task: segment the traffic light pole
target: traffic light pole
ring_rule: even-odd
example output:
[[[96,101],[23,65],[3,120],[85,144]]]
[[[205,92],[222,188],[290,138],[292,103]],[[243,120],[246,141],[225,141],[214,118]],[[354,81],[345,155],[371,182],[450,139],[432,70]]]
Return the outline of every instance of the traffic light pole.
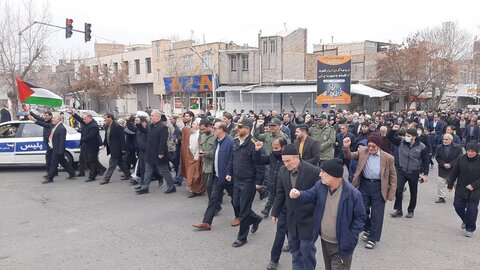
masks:
[[[21,69],[22,62],[21,59],[21,41],[23,32],[24,32],[33,26],[33,25],[38,24],[52,27],[62,29],[66,29],[66,27],[59,26],[47,23],[35,21],[29,25],[22,30],[18,33],[19,38],[18,43],[19,50],[18,71],[20,76],[22,72]],[[86,32],[79,30],[73,29],[71,30],[77,32],[81,33],[85,33]]]

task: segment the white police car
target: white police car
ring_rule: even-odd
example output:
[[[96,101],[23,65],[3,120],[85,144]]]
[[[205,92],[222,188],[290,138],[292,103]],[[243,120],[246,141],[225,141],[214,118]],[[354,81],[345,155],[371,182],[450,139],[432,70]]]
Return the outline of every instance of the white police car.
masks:
[[[34,164],[45,164],[45,159],[46,147],[43,142],[43,127],[37,125],[32,121],[10,121],[0,124],[0,165],[8,165],[17,164],[21,165]],[[66,140],[66,148],[65,157],[72,166],[79,161],[80,147],[80,138],[81,134],[67,125],[64,125],[67,131]]]

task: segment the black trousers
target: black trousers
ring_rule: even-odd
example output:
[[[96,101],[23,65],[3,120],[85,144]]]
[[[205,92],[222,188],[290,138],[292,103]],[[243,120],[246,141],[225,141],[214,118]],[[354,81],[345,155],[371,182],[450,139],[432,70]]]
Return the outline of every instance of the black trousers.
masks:
[[[463,223],[465,223],[466,227],[466,231],[470,232],[474,232],[476,229],[476,222],[478,214],[478,210],[479,200],[475,199],[466,199],[459,196],[455,195],[453,204],[457,215],[461,218]]]
[[[278,218],[276,229],[276,232],[273,244],[271,250],[271,259],[269,259],[273,262],[278,263],[281,255],[286,236],[288,234],[287,221],[287,211],[284,207],[280,212]]]
[[[245,180],[241,180],[235,179],[234,186],[234,205],[238,205],[240,210],[239,214],[240,222],[239,230],[237,238],[240,241],[246,241],[248,236],[250,225],[254,224],[258,219],[262,219],[251,209],[252,205],[256,192],[255,181],[252,179]]]
[[[45,155],[46,163],[46,169],[47,173],[49,173],[52,157],[53,150],[47,146],[48,149],[47,150]]]
[[[85,144],[81,144],[80,149],[79,162],[78,167],[79,165],[79,174],[83,174],[85,173],[86,165],[87,165],[86,158],[86,153],[84,145]]]
[[[52,153],[51,158],[50,165],[47,177],[47,179],[52,180],[56,174],[58,169],[58,165],[61,164],[63,168],[65,168],[67,172],[68,172],[70,176],[74,176],[75,174],[74,170],[65,158],[64,154],[60,154],[60,155]]]
[[[408,182],[410,193],[410,201],[407,209],[409,213],[410,212],[414,212],[416,206],[417,200],[418,181],[419,177],[419,173],[408,173],[408,174],[399,169],[397,171],[397,182],[396,197],[394,205],[394,210],[402,211],[402,205],[404,186]]]
[[[368,239],[376,242],[380,241],[383,225],[384,219],[385,201],[381,193],[381,181],[373,182],[362,178],[360,185],[359,191],[361,192],[363,201],[366,211],[366,219],[364,227],[364,231],[369,233]]]
[[[239,206],[234,204],[233,184],[227,184],[225,185],[221,184],[217,177],[213,175],[212,182],[212,191],[211,195],[209,199],[208,206],[204,214],[203,223],[207,223],[211,225],[214,219],[215,213],[220,206],[222,200],[224,189],[231,198],[231,203],[234,211],[235,217],[238,217],[240,211]]]
[[[114,171],[117,166],[120,168],[127,178],[128,178],[132,175],[131,174],[127,165],[125,161],[122,156],[117,157],[113,157],[111,156],[109,160],[109,166],[105,174],[104,179],[104,180],[108,182],[113,174]]]
[[[86,164],[89,170],[89,179],[96,179],[94,178],[98,175],[100,167],[99,169],[98,165],[99,161],[98,160],[98,151],[93,151],[95,152],[85,152],[84,155],[84,161]]]

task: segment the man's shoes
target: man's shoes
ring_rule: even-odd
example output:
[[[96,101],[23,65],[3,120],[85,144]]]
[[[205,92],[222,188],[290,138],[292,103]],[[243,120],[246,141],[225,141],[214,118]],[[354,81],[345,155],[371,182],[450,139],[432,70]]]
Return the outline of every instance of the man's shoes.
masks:
[[[121,176],[121,180],[130,180],[132,178],[131,175],[126,175],[122,177]]]
[[[461,229],[466,229],[466,223],[462,222],[461,227]]]
[[[142,188],[141,184],[140,186],[136,186],[135,189],[136,190],[138,190]]]
[[[260,194],[260,200],[262,200],[268,197],[269,195],[269,193],[267,189],[265,188],[263,192],[261,193]]]
[[[176,188],[174,187],[170,188],[172,189],[168,189],[163,193],[166,194],[175,193],[176,192]]]
[[[260,217],[258,217],[257,221],[253,224],[252,225],[251,231],[252,235],[254,233],[258,230],[259,225],[263,219]]]
[[[267,266],[266,269],[269,270],[277,270],[277,269],[279,265],[279,264],[272,261],[270,261]]]
[[[106,171],[106,169],[100,169],[102,170],[98,170],[98,176],[103,176],[103,175]]]
[[[45,179],[49,177],[49,174],[45,174],[47,175],[44,175],[41,177],[45,178]]]
[[[130,186],[134,186],[140,184],[135,180],[130,180],[129,182]]]
[[[140,189],[135,191],[137,195],[145,194],[149,193],[148,189]]]
[[[82,173],[78,173],[77,176],[78,177],[84,177],[85,175],[85,174],[83,171]]]
[[[370,232],[364,232],[362,236],[362,240],[366,242],[368,241],[369,233]]]
[[[98,184],[103,185],[110,183],[108,182],[110,181],[105,180],[102,181]]]
[[[187,198],[193,198],[197,196],[198,196],[200,195],[196,193],[192,193],[188,195]]]
[[[242,241],[238,240],[237,240],[231,245],[236,248],[239,247],[240,247],[246,244],[247,242],[247,240]]]
[[[439,199],[434,202],[437,203],[437,204],[440,203],[446,203],[445,199],[440,197],[441,198],[437,198]]]
[[[413,218],[414,217],[414,213],[412,212],[408,212],[406,216],[404,217],[409,218]]]
[[[473,232],[467,231],[465,233],[465,237],[471,238],[472,236],[473,238]]]
[[[231,223],[231,226],[234,227],[240,225],[240,219],[238,218],[234,218]]]
[[[207,223],[199,223],[201,224],[197,224],[191,225],[196,228],[200,231],[207,231],[211,230],[211,225]]]
[[[53,179],[48,179],[48,178],[44,180],[40,183],[44,184],[51,183],[53,182]]]
[[[94,178],[89,178],[84,181],[85,182],[91,182],[97,180]]]
[[[373,241],[369,240],[369,242],[368,240],[365,246],[365,248],[370,249],[374,249],[375,245],[376,245],[375,241]]]
[[[68,180],[72,180],[76,179],[76,175],[74,173],[73,175],[69,175],[66,179]]]
[[[282,248],[282,252],[290,252],[290,249],[288,244],[286,245]]]
[[[264,208],[261,212],[261,213],[266,219],[269,215],[270,210],[266,208]]]
[[[395,211],[389,215],[393,218],[401,217],[403,216],[403,212],[401,211],[395,210],[397,211]]]

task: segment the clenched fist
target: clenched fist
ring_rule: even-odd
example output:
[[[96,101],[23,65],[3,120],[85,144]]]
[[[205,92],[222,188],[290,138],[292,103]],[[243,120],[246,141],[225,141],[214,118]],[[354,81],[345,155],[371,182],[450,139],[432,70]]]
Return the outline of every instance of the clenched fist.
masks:
[[[296,190],[298,189],[293,188],[290,192],[290,198],[295,199],[299,197],[300,195],[300,191]]]
[[[349,137],[345,137],[343,140],[343,148],[349,148],[351,144],[351,139]]]

